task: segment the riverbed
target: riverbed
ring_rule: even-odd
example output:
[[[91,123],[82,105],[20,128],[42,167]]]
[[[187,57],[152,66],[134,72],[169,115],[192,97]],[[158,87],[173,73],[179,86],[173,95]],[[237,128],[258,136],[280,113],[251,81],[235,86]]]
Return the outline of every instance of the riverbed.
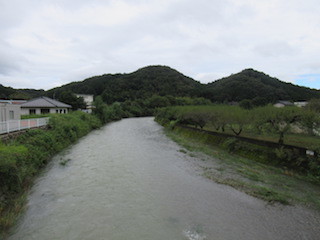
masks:
[[[31,239],[51,240],[55,239],[72,240],[104,239],[109,240],[183,240],[274,239],[319,239],[320,229],[320,214],[301,207],[274,205],[269,205],[263,201],[247,195],[228,186],[217,184],[203,177],[194,166],[193,162],[198,160],[182,151],[180,147],[165,136],[163,128],[150,118],[131,118],[112,123],[87,135],[76,144],[54,158],[36,182],[29,195],[27,209],[14,230],[10,240]]]

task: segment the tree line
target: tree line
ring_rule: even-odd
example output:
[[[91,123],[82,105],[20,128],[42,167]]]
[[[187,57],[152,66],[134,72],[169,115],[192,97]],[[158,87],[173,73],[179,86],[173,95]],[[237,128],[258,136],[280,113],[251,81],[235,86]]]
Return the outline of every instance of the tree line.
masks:
[[[300,108],[293,106],[291,107],[277,108],[271,105],[249,109],[245,109],[238,106],[220,105],[212,105],[208,106],[198,106],[176,107],[163,108],[157,112],[156,119],[163,123],[172,124],[186,124],[201,128],[208,127],[218,132],[231,132],[238,137],[244,130],[258,134],[278,134],[278,143],[283,145],[285,134],[292,132],[298,132],[312,136],[319,134],[320,124],[320,114],[312,106],[307,108]]]

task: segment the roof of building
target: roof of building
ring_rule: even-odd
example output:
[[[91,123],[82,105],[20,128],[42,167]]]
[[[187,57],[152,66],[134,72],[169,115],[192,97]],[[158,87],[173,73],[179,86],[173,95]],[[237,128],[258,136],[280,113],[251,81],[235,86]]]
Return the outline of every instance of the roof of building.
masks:
[[[0,103],[13,104],[21,104],[27,102],[27,100],[10,100],[0,99]]]
[[[33,99],[25,103],[21,104],[21,107],[24,108],[38,108],[42,107],[49,108],[57,108],[55,107],[64,108],[71,108],[71,105],[66,104],[56,100],[46,97],[38,97],[40,98]]]
[[[294,105],[292,102],[284,100],[281,100],[276,103],[278,104],[282,104],[286,106],[290,106]]]

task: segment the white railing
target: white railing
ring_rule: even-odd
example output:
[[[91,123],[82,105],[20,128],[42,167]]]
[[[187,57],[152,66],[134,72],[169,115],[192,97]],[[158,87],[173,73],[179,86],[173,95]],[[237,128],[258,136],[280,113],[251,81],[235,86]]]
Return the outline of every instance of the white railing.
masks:
[[[17,120],[13,120],[5,122],[0,122],[0,134],[4,134],[8,133],[22,130],[26,129],[35,128],[48,125],[49,119],[48,117],[45,118],[37,118],[31,119]]]

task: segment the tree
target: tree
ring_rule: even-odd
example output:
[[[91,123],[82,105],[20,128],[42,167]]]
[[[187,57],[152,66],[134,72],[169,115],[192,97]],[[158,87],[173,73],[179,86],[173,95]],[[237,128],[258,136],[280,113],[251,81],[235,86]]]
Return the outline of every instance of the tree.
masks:
[[[299,126],[304,129],[305,129],[308,134],[311,135],[315,135],[315,130],[317,130],[320,126],[320,115],[317,113],[308,109],[304,109],[306,110],[303,110],[303,114],[302,114],[299,122]]]
[[[107,112],[107,106],[103,101],[101,96],[97,96],[93,104],[96,107],[93,110],[93,114],[97,115],[100,120],[104,123],[108,122],[107,121],[107,116],[106,118]]]
[[[314,112],[320,113],[320,99],[311,99],[307,105],[306,108]]]
[[[255,123],[259,127],[265,128],[266,130],[274,132],[279,134],[279,138],[278,142],[281,146],[284,142],[284,138],[285,134],[289,131],[293,124],[299,122],[301,118],[301,109],[296,107],[292,107],[276,108],[270,105],[269,106],[257,108],[252,110],[254,115]]]
[[[183,124],[187,124],[194,125],[195,127],[199,127],[198,126],[202,129],[209,121],[209,115],[207,112],[203,112],[197,111],[199,112],[186,112],[180,115],[179,119],[179,123]]]
[[[60,93],[58,97],[59,101],[63,102],[64,103],[68,104],[72,106],[72,110],[85,109],[86,107],[86,103],[85,103],[83,98],[82,97],[78,97],[73,93],[70,91],[64,91]]]
[[[157,108],[166,107],[170,105],[170,102],[167,97],[157,96],[159,95],[153,95],[152,97],[148,99],[149,103],[148,106],[151,108]]]
[[[245,99],[241,101],[240,100],[239,106],[244,109],[252,109],[253,107],[253,105],[252,100]]]
[[[240,135],[245,125],[251,122],[249,111],[238,107],[229,107],[229,109],[226,109],[227,111],[225,115],[227,119],[228,125],[234,134],[238,136]]]

